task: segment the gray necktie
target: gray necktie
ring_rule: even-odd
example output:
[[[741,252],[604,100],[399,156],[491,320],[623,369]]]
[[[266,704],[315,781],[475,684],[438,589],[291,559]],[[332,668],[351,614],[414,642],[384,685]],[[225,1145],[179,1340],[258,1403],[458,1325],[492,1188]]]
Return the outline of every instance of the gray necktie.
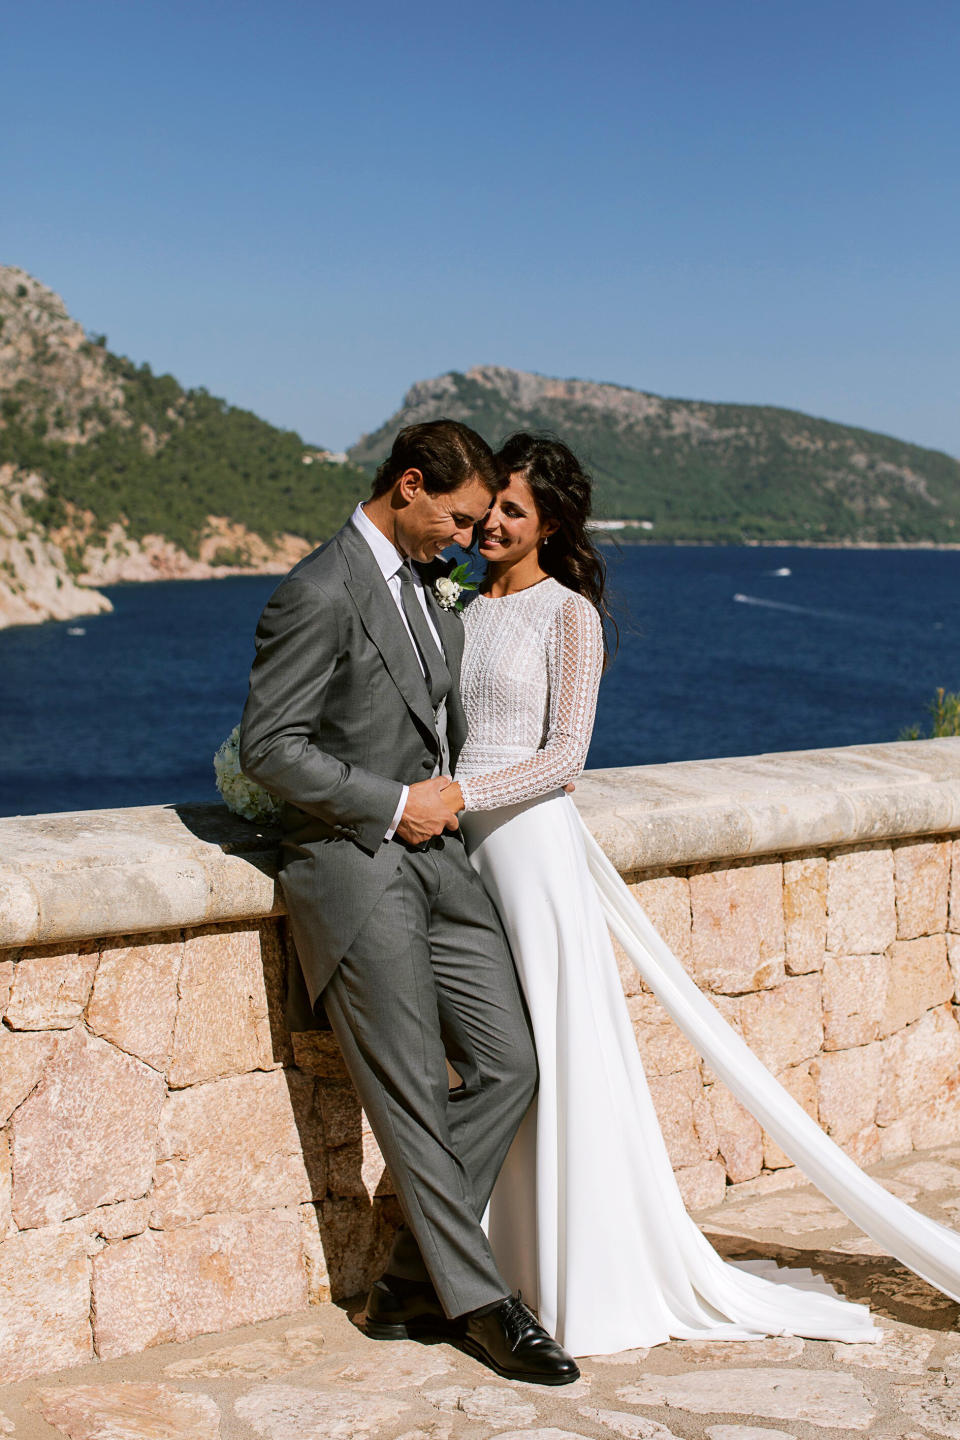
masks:
[[[444,658],[433,637],[416,593],[416,586],[409,565],[406,561],[399,569],[402,607],[424,667],[426,682],[432,706],[436,710],[451,688],[451,677]]]

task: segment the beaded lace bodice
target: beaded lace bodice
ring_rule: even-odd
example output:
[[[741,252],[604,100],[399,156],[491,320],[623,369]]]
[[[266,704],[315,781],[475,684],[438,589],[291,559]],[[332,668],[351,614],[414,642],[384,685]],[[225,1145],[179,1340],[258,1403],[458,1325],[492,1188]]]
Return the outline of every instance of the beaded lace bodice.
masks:
[[[602,624],[593,604],[550,577],[525,590],[499,598],[478,595],[464,612],[465,644],[460,687],[469,731],[455,770],[467,811],[493,809],[543,795],[575,779],[583,769],[590,741],[603,662]]]

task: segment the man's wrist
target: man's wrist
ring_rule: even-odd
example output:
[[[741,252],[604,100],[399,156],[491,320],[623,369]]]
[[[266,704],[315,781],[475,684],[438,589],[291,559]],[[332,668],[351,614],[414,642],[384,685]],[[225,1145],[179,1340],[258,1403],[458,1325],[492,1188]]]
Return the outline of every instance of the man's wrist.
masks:
[[[389,827],[384,837],[385,842],[390,841],[393,837],[402,818],[406,805],[409,792],[409,785],[403,785],[398,805],[395,811]]]

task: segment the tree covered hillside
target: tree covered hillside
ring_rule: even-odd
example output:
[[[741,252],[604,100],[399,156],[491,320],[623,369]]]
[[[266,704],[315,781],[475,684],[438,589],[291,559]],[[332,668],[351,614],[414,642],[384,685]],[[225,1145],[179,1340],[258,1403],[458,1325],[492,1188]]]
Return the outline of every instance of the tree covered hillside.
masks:
[[[94,518],[90,541],[118,521],[132,538],[158,533],[194,555],[209,516],[223,516],[268,539],[284,532],[317,540],[332,534],[369,486],[369,478],[353,465],[330,463],[293,432],[280,429],[200,389],[184,390],[171,375],[154,376],[150,367],[110,354],[103,339],[89,340],[70,318],[58,297],[20,270],[0,267],[0,462],[42,477],[44,496],[29,503],[36,519],[48,530],[63,526],[77,510]]]
[[[648,540],[863,542],[960,542],[960,462],[946,455],[875,433],[771,407],[673,400],[619,386],[550,378],[496,367],[479,367],[466,373],[453,372],[412,386],[399,412],[350,450],[351,460],[370,469],[380,461],[400,425],[446,415],[469,422],[495,446],[515,429],[549,430],[570,444],[590,468],[597,483],[597,515],[651,521],[654,529],[634,533]]]

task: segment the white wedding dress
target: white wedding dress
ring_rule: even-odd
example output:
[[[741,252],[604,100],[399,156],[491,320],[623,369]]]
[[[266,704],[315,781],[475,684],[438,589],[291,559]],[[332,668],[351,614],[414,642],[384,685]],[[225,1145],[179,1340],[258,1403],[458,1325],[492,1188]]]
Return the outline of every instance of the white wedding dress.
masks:
[[[860,1342],[880,1337],[866,1308],[846,1302],[809,1271],[779,1271],[773,1263],[729,1264],[720,1258],[684,1209],[643,1072],[608,933],[608,924],[655,995],[715,1072],[824,1194],[889,1252],[953,1298],[960,1299],[960,1237],[904,1205],[861,1171],[781,1087],[688,977],[590,835],[562,786],[581,772],[588,748],[603,657],[599,617],[590,602],[550,579],[502,599],[478,596],[465,611],[466,644],[461,684],[470,733],[456,769],[467,809],[461,818],[470,857],[502,916],[529,1008],[540,1067],[539,1096],[519,1131],[494,1192],[488,1221],[491,1243],[505,1279],[539,1311],[541,1322],[575,1355],[612,1353],[678,1338],[736,1339],[772,1333]]]

